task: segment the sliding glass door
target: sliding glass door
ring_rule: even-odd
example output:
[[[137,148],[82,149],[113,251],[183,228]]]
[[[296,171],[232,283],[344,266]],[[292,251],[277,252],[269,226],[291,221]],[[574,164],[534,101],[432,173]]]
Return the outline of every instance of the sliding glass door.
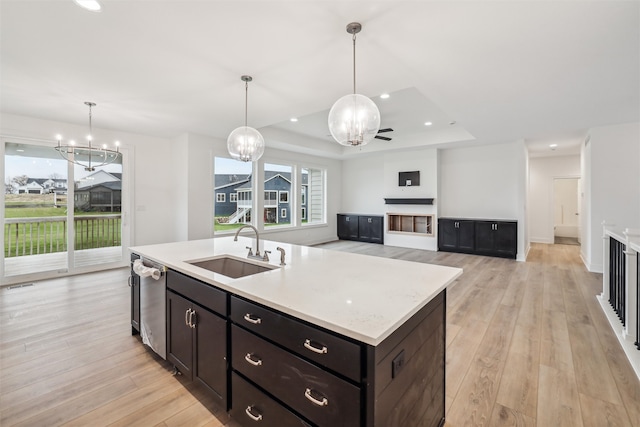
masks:
[[[4,173],[5,177],[4,218],[4,236],[3,282],[12,283],[60,274],[95,270],[108,264],[118,265],[125,262],[128,231],[127,223],[122,221],[124,181],[122,159],[93,171],[85,171],[83,167],[70,163],[63,159],[53,147],[30,142],[16,142],[15,140],[4,144]]]

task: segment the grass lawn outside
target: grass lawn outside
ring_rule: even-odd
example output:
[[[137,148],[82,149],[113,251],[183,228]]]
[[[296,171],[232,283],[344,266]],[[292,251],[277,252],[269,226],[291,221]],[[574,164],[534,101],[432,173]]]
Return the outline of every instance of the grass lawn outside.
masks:
[[[67,212],[66,207],[54,207],[53,202],[53,195],[49,194],[42,195],[23,194],[19,195],[5,195],[5,228],[4,251],[5,257],[10,257],[35,254],[62,252],[67,250],[67,224],[66,220]],[[75,234],[75,250],[103,247],[119,246],[121,242],[121,218],[118,213],[104,212],[74,212]],[[6,220],[25,219],[16,223]],[[106,215],[112,216],[100,218]]]

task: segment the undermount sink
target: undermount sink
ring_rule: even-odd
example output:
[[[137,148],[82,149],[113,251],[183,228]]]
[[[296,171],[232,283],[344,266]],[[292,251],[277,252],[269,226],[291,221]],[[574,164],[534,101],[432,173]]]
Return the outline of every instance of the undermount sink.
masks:
[[[272,270],[278,267],[266,265],[258,265],[253,263],[230,257],[215,257],[217,258],[195,261],[187,261],[187,263],[231,278],[239,278]]]

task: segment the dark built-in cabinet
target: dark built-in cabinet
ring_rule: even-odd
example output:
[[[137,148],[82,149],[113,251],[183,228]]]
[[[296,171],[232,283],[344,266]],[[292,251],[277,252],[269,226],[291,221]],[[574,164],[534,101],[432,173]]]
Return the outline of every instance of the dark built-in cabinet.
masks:
[[[515,259],[517,254],[517,221],[447,218],[439,218],[438,223],[438,250],[443,251],[511,258]]]
[[[383,243],[384,235],[384,220],[382,216],[368,215],[337,214],[337,222],[338,238],[342,240],[354,240],[373,243]]]
[[[446,294],[445,289],[375,347],[238,296],[170,269],[167,273],[166,311],[167,317],[167,358],[186,379],[199,382],[219,404],[240,425],[247,427],[256,425],[275,427],[377,427],[420,425],[435,427],[443,424],[445,407],[444,387]]]
[[[167,360],[175,366],[186,379],[198,382],[225,410],[227,406],[227,315],[227,297],[226,293],[211,286],[184,275],[170,270],[167,274],[166,316],[167,320]]]

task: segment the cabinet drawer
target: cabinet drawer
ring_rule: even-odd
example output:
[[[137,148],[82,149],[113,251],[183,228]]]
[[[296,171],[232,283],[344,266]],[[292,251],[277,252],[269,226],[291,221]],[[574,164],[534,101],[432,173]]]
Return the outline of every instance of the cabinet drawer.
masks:
[[[284,350],[235,325],[232,325],[232,368],[239,372],[314,423],[323,426],[341,426],[350,427],[360,425],[360,392],[359,388]]]
[[[232,373],[233,406],[230,412],[231,417],[242,425],[250,426],[257,425],[267,427],[311,427],[309,425],[294,414],[272,399],[235,373]]]
[[[360,361],[361,349],[359,345],[268,309],[236,297],[231,296],[231,319],[236,323],[289,349],[304,357],[314,361],[347,377],[357,382],[361,380]]]
[[[223,316],[227,316],[228,312],[227,307],[227,293],[205,283],[172,270],[168,270],[166,286],[174,291]]]

